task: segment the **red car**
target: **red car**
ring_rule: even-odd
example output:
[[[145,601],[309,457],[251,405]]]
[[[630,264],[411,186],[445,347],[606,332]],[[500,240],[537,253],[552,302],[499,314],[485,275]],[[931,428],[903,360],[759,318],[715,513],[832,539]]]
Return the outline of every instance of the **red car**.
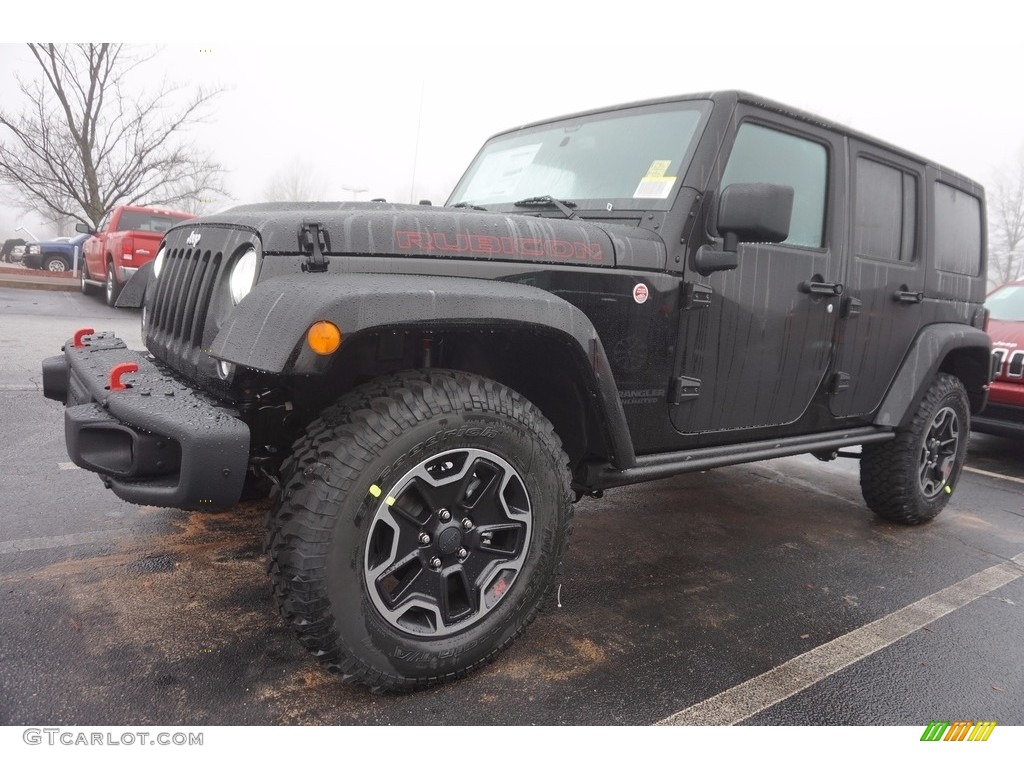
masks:
[[[113,307],[124,284],[139,268],[155,258],[163,234],[172,226],[195,216],[189,213],[141,206],[120,206],[107,215],[96,232],[79,223],[75,229],[93,235],[83,245],[83,261],[80,280],[82,293],[91,293],[94,287],[104,287],[107,304]]]
[[[993,344],[993,356],[998,362],[998,369],[990,388],[988,404],[982,413],[972,418],[972,427],[976,431],[1007,436],[1024,437],[1024,280],[1004,285],[989,295],[985,303],[990,315],[987,329]]]

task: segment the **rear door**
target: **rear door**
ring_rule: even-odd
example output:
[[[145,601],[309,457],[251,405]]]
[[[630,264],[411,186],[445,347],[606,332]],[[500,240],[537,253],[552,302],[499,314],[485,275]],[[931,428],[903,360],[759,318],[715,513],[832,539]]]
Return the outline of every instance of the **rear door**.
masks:
[[[837,354],[830,381],[830,411],[837,417],[869,415],[878,407],[922,324],[925,271],[920,249],[923,234],[920,230],[924,166],[857,140],[851,141],[850,257],[836,338]]]
[[[716,195],[732,183],[765,182],[793,187],[794,203],[788,240],[778,244],[740,244],[738,251],[739,268],[705,277],[688,273],[689,290],[704,299],[683,310],[680,402],[671,409],[674,428],[688,434],[776,426],[794,422],[804,414],[828,371],[839,300],[827,292],[841,283],[845,232],[839,213],[843,198],[845,165],[842,138],[821,127],[741,103],[711,179]]]

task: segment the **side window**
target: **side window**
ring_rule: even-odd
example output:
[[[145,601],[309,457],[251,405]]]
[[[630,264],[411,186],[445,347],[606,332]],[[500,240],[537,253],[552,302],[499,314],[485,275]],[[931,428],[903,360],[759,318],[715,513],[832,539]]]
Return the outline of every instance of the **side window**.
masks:
[[[104,232],[108,230],[110,223],[111,219],[111,215],[107,214],[101,222],[97,231],[100,232]]]
[[[824,146],[809,140],[751,123],[744,123],[740,127],[722,178],[720,190],[734,183],[770,183],[788,186],[794,188],[794,201],[789,236],[785,244],[820,248],[823,244],[824,218],[827,182],[827,153]]]
[[[911,174],[863,157],[858,157],[856,163],[854,215],[854,252],[858,256],[895,261],[914,261],[915,255],[917,216],[917,179]]]
[[[981,228],[981,204],[979,199],[942,182],[935,182],[933,187],[935,199],[935,213],[933,227],[935,247],[935,265],[939,270],[974,276],[980,274],[982,233]]]

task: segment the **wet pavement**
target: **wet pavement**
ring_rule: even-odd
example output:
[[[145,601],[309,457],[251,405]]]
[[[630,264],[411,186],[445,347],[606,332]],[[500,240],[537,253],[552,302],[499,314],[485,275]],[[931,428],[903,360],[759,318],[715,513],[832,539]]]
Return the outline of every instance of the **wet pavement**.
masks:
[[[117,500],[93,475],[69,466],[63,442],[62,408],[37,392],[39,363],[81,324],[116,331],[138,341],[138,313],[109,310],[93,297],[0,289],[0,434],[0,724],[647,724],[659,721],[1024,551],[1024,443],[975,434],[968,465],[989,474],[966,471],[948,509],[932,524],[909,529],[878,521],[862,503],[854,460],[827,463],[800,457],[710,471],[609,492],[580,504],[560,591],[522,638],[495,663],[464,681],[411,695],[381,695],[348,686],[324,671],[301,649],[275,613],[261,555],[264,504],[243,504],[221,515],[139,507]],[[753,724],[925,724],[932,719],[985,719],[1024,725],[1024,581],[1021,577],[744,720]]]

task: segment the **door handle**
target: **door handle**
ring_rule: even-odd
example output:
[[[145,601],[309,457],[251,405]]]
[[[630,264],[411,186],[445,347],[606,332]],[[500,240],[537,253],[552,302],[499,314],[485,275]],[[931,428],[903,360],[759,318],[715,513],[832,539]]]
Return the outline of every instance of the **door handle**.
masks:
[[[844,291],[844,286],[840,283],[835,283],[825,282],[823,276],[815,274],[810,280],[804,281],[799,284],[798,289],[801,292],[813,295],[836,296],[841,296]]]
[[[910,291],[906,285],[902,285],[899,289],[894,292],[892,296],[893,300],[900,303],[911,304],[921,303],[923,300],[923,292]]]

